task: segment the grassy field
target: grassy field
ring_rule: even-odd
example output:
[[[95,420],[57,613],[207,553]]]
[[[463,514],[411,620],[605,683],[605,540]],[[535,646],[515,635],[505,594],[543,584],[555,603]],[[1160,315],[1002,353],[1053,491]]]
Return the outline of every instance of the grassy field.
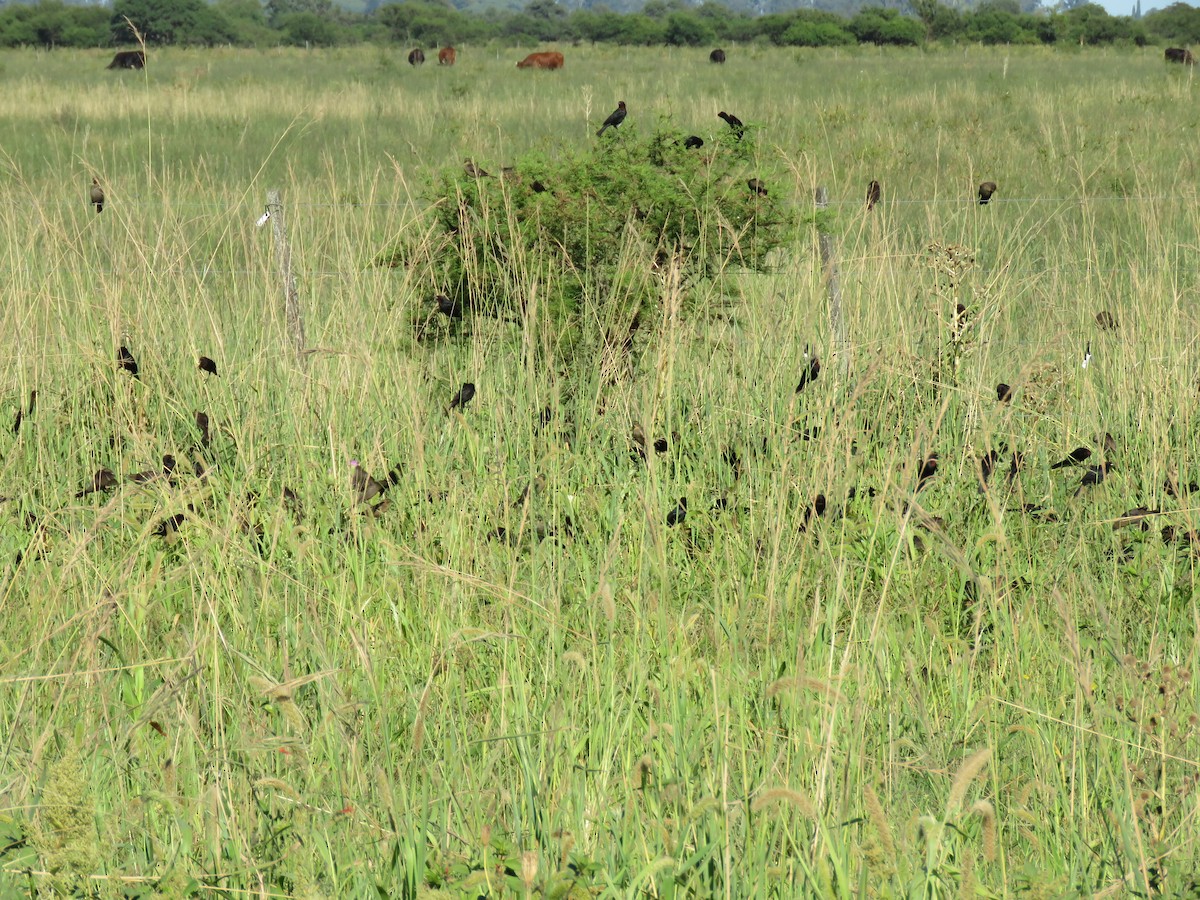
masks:
[[[1196,497],[1185,488],[1200,477],[1196,350],[1200,247],[1194,80],[1147,51],[1008,50],[799,52],[731,47],[723,68],[699,51],[568,48],[561,73],[516,71],[522,52],[461,48],[457,67],[410,69],[397,49],[320,51],[160,51],[146,72],[105,72],[106,53],[0,53],[0,336],[0,895],[345,897],[1200,896]],[[755,127],[749,166],[794,218],[788,246],[765,275],[734,271],[682,291],[669,277],[630,357],[566,355],[535,282],[522,321],[472,316],[456,330],[436,318],[424,270],[372,264],[390,245],[427,239],[431,178],[468,157],[494,171],[527,152],[584,147],[619,98],[645,128],[662,116],[711,141],[727,108]],[[282,191],[309,349],[299,364],[288,343],[271,227],[255,228],[269,189]],[[816,185],[828,187],[848,345],[834,347],[811,200]],[[397,467],[388,510],[363,516],[351,485],[351,459],[379,479]],[[1079,489],[1084,468],[1049,468],[1078,444],[1114,464],[1101,485]],[[631,452],[634,423],[670,445],[642,462]],[[181,477],[135,485],[124,476],[158,467],[173,453]],[[124,480],[114,491],[75,496],[103,466]],[[819,380],[795,394],[809,344],[823,361]],[[1002,447],[988,491],[980,490],[978,459]],[[464,381],[479,389],[463,414],[445,408]],[[1161,510],[1138,527],[1113,528],[1137,506]],[[108,194],[100,216],[86,202],[93,175]],[[194,412],[210,416],[213,445],[200,449]],[[931,452],[940,467],[917,495],[918,467]],[[136,381],[115,364],[121,344],[138,358]],[[884,201],[868,215],[862,198],[875,177]],[[982,180],[1000,185],[991,205],[973,202]],[[680,496],[690,501],[685,524],[665,524]],[[196,370],[200,353],[217,361],[217,378]]]

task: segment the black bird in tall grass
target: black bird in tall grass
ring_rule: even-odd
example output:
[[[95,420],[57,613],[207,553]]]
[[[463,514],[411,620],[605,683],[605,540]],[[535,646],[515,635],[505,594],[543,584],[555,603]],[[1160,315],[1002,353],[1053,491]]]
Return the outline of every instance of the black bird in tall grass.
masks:
[[[691,135],[685,139],[683,145],[685,149],[697,149],[704,146],[704,143],[703,139],[695,135]]]
[[[198,369],[203,372],[214,376],[218,375],[217,367],[215,361],[207,356],[201,355],[199,358]]]
[[[993,449],[979,458],[979,471],[982,485],[986,486],[999,458],[1000,454],[996,449]]]
[[[687,513],[687,501],[686,497],[681,497],[676,506],[668,514],[666,518],[666,524],[671,527],[681,524],[685,521]]]
[[[351,485],[356,495],[356,502],[360,504],[368,502],[377,496],[383,495],[388,489],[397,484],[401,476],[399,467],[393,468],[384,481],[380,482],[367,473],[361,466],[357,460],[351,460]]]
[[[90,191],[90,202],[95,208],[97,214],[101,213],[103,209],[105,201],[105,193],[97,177],[94,177]]]
[[[130,475],[127,479],[130,483],[139,484],[145,484],[165,478],[169,480],[173,477],[177,462],[172,454],[165,454],[162,458],[162,470],[148,470]]]
[[[153,532],[154,536],[164,538],[173,538],[188,516],[184,513],[178,513],[161,521],[156,527]]]
[[[1090,458],[1092,454],[1092,450],[1085,446],[1080,446],[1071,451],[1065,458],[1054,464],[1050,468],[1054,470],[1068,467],[1081,465]]]
[[[744,123],[736,116],[724,111],[720,111],[717,116],[722,119],[729,125],[735,136],[739,141],[743,138],[745,129]]]
[[[31,390],[28,405],[25,411],[18,407],[12,428],[12,434],[18,435],[22,424],[25,418],[32,416],[36,408],[37,390]]]
[[[596,132],[597,136],[602,135],[605,130],[611,127],[615,129],[623,122],[627,114],[626,102],[622,100],[618,102],[618,107],[606,119],[599,130]]]
[[[991,198],[998,189],[996,183],[991,181],[985,181],[979,185],[978,192],[978,204],[985,205],[989,203]]]
[[[939,460],[937,453],[931,453],[919,462],[918,480],[915,492],[918,494],[937,473]]]
[[[120,345],[118,353],[118,363],[122,369],[135,378],[139,378],[139,367],[137,362],[130,350],[124,345]]]
[[[996,385],[996,394],[998,403],[1010,403],[1012,399],[1013,390],[1011,386],[1006,383],[1001,382]]]
[[[806,364],[794,393],[801,393],[809,383],[815,382],[818,378],[821,370],[819,359],[816,355],[811,355],[806,347],[805,356]]]
[[[463,306],[461,302],[457,300],[452,300],[447,296],[443,294],[436,294],[435,299],[439,312],[452,320],[457,319],[461,319],[463,315]]]
[[[768,197],[768,190],[764,183],[759,178],[752,178],[747,181],[747,186],[751,192],[759,196],[764,197]]]
[[[94,474],[88,484],[75,494],[75,499],[80,499],[93,493],[102,493],[114,489],[118,484],[118,479],[109,468],[100,468]]]
[[[195,425],[201,436],[201,446],[206,448],[211,444],[210,421],[208,415],[202,411],[196,411],[194,415]]]
[[[881,187],[878,180],[872,180],[868,186],[866,198],[867,206],[867,210],[872,210],[879,202],[881,198]]]
[[[476,393],[476,389],[473,383],[468,382],[463,384],[452,400],[447,411],[452,411],[455,409],[465,409],[466,405],[472,400]]]
[[[1090,466],[1085,473],[1075,493],[1076,498],[1082,492],[1084,488],[1101,484],[1109,473],[1114,469],[1113,465],[1106,460],[1103,464]]]
[[[818,493],[814,499],[813,503],[805,509],[800,527],[798,529],[801,534],[806,532],[813,519],[823,517],[827,508],[827,501],[824,493]]]
[[[464,171],[469,177],[477,179],[490,177],[489,173],[476,165],[472,159],[468,158],[464,160]]]
[[[1102,310],[1095,315],[1095,321],[1097,325],[1101,330],[1112,331],[1116,331],[1118,327],[1118,323],[1114,314],[1106,310]]]

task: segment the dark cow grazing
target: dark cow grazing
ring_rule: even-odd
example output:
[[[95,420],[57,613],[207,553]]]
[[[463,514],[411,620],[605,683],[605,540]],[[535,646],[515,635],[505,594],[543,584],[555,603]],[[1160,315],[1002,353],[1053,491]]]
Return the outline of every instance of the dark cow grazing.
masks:
[[[415,66],[424,64],[425,60],[425,54],[421,48],[416,48],[409,52],[407,59],[410,65]]]
[[[444,65],[453,66],[456,61],[456,50],[451,45],[443,48],[439,51],[438,58],[439,65]]]
[[[523,60],[515,64],[519,68],[530,68],[552,70],[561,69],[564,63],[563,53],[558,52],[541,52],[530,54]]]
[[[1196,61],[1194,57],[1189,50],[1182,48],[1167,48],[1164,53],[1165,62],[1170,62],[1189,65],[1195,65]]]
[[[107,69],[143,69],[145,66],[145,53],[141,50],[129,50],[127,51],[118,51]]]
[[[709,58],[711,63],[720,64],[726,63],[726,55],[723,49],[718,48],[711,51]]]

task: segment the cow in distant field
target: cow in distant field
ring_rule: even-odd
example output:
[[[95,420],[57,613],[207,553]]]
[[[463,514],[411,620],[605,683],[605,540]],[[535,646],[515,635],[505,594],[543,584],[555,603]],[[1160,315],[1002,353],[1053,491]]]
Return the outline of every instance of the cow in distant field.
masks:
[[[145,54],[143,50],[129,50],[125,51],[118,51],[107,68],[110,69],[143,69],[145,66]]]
[[[438,56],[439,65],[446,65],[451,66],[455,64],[456,60],[456,50],[451,45],[440,49]]]
[[[1194,57],[1189,50],[1182,48],[1166,48],[1164,55],[1165,61],[1170,62],[1189,65],[1195,65],[1196,61]]]
[[[538,52],[529,54],[524,60],[517,62],[516,67],[521,68],[529,68],[553,70],[563,68],[564,58],[562,52]]]
[[[709,58],[711,63],[722,64],[726,62],[726,56],[723,49],[718,48],[711,51]]]
[[[408,55],[408,61],[410,65],[415,66],[424,64],[425,60],[425,55],[422,49],[416,48],[411,51]]]

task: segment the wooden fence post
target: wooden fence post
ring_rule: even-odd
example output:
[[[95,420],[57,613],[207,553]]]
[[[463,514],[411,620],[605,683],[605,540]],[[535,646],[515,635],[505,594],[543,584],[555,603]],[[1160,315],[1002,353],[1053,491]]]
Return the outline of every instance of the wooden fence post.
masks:
[[[299,299],[292,267],[292,255],[286,232],[279,190],[269,190],[267,194],[267,210],[273,223],[277,262],[284,291],[286,328],[299,363],[304,366],[306,361],[304,328]]]
[[[819,246],[829,299],[829,312],[833,355],[840,358],[841,366],[848,371],[850,366],[848,337],[843,312],[838,269],[832,235],[826,230],[819,214],[828,208],[828,190],[823,186],[817,186],[815,193],[815,200],[818,213],[818,222]]]

